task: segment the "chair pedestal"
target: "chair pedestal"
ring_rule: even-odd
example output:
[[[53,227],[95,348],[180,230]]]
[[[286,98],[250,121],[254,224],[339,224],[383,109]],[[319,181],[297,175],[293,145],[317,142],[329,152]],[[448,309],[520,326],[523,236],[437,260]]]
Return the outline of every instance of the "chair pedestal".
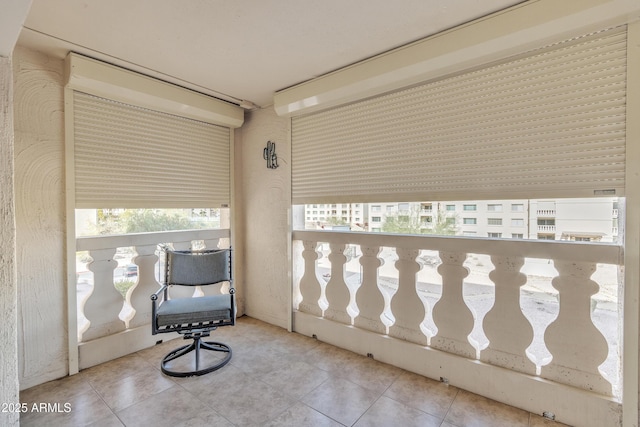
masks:
[[[210,341],[205,341],[200,337],[193,337],[193,343],[175,349],[169,353],[162,359],[161,366],[162,372],[168,376],[181,377],[197,376],[206,374],[216,370],[226,365],[231,360],[232,354],[231,348],[227,345],[222,343]],[[191,371],[178,371],[167,367],[166,364],[190,353],[195,352],[195,370]],[[200,369],[200,352],[201,350],[221,352],[227,353],[224,358],[217,361]]]

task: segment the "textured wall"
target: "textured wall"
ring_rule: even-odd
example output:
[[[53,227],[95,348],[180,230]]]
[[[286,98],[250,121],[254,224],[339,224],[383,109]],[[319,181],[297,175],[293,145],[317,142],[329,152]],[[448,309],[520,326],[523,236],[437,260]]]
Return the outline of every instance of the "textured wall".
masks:
[[[282,327],[287,327],[290,309],[290,287],[287,267],[290,263],[288,256],[289,235],[288,212],[291,202],[289,120],[277,116],[272,108],[247,113],[238,142],[241,155],[236,157],[236,167],[241,168],[239,193],[241,198],[244,276],[243,281],[246,314]],[[275,142],[279,165],[278,169],[268,169],[263,158],[263,150],[269,140]]]
[[[13,132],[13,110],[11,102],[13,82],[11,61],[7,58],[0,57],[0,242],[0,303],[0,345],[0,403],[18,403],[17,338],[16,331],[17,319],[16,315],[17,296],[15,266],[15,224],[13,180],[14,163],[13,158],[14,139]],[[19,413],[0,413],[0,425],[5,426],[19,425]]]
[[[65,229],[64,166],[63,65],[61,61],[27,49],[16,48],[13,60],[14,82],[15,172],[15,191],[18,306],[18,336],[20,389],[24,389],[67,374],[67,332],[65,275]]]

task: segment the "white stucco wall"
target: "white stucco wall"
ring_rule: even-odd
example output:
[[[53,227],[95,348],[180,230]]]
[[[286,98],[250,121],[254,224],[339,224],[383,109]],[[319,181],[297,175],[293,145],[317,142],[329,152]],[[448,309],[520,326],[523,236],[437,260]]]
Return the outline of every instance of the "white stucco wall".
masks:
[[[15,267],[15,225],[13,172],[14,166],[13,154],[14,144],[12,93],[12,67],[10,58],[0,57],[0,243],[0,310],[0,366],[0,403],[18,403],[18,388],[17,341],[16,327],[17,323],[17,293]],[[0,412],[0,426],[14,426],[19,424],[19,413],[12,413]]]
[[[290,309],[289,258],[289,231],[288,210],[291,205],[289,119],[278,117],[272,108],[268,108],[247,113],[242,130],[237,133],[236,143],[240,152],[235,157],[236,168],[240,168],[236,185],[242,211],[240,221],[243,251],[243,289],[246,314],[267,322],[284,328],[288,327]],[[279,167],[275,169],[268,169],[262,153],[268,141],[275,141]]]
[[[20,388],[24,389],[66,375],[68,371],[67,354],[67,332],[65,274],[65,250],[64,141],[63,62],[37,52],[18,47],[14,52],[13,62],[14,82],[15,174],[16,249],[18,304],[18,356]]]

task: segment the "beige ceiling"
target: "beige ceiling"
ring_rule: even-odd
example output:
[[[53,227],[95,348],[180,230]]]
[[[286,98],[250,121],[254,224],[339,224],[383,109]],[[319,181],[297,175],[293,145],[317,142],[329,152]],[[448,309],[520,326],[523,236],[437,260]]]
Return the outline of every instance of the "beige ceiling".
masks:
[[[62,58],[71,50],[232,101],[249,100],[262,107],[272,104],[274,92],[413,41],[522,2],[517,0],[196,0],[34,0],[17,43],[36,48],[45,48]]]

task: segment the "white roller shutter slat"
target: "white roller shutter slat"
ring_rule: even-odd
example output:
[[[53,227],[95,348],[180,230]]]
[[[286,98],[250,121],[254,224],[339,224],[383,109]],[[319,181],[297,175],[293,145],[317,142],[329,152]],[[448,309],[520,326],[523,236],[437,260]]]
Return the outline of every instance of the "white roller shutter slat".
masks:
[[[86,94],[75,91],[74,96],[74,157],[76,200],[77,208],[170,208],[217,207],[228,204],[230,199],[230,129],[223,127],[149,110]]]
[[[361,202],[415,200],[448,200],[547,197],[585,197],[604,190],[615,190],[617,195],[624,195],[626,104],[626,27],[621,27],[560,42],[495,64],[326,111],[292,118],[292,187],[294,203]]]

